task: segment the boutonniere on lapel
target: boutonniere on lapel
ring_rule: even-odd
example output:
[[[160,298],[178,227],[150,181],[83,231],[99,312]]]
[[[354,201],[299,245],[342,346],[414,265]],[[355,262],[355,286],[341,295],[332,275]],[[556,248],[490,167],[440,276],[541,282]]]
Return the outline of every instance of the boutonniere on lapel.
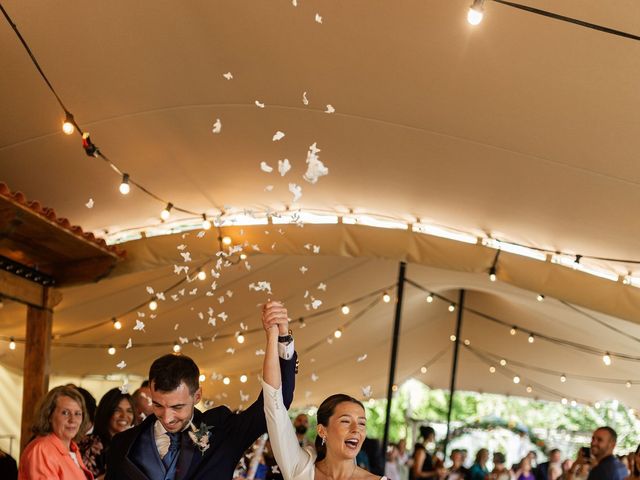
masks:
[[[187,433],[193,442],[198,448],[203,455],[209,447],[209,443],[210,431],[214,426],[208,426],[202,421],[198,429],[193,423],[190,424],[191,430]]]

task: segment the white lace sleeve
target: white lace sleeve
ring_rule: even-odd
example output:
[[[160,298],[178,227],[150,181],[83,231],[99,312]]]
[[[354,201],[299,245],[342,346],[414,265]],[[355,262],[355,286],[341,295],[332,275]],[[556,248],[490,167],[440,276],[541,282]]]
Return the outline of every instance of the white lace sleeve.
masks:
[[[264,406],[268,432],[274,456],[276,461],[285,480],[291,480],[308,476],[300,477],[306,471],[312,473],[315,467],[314,465],[315,457],[299,445],[294,429],[283,402],[282,392],[281,388],[275,389],[263,381],[262,384],[264,396]]]

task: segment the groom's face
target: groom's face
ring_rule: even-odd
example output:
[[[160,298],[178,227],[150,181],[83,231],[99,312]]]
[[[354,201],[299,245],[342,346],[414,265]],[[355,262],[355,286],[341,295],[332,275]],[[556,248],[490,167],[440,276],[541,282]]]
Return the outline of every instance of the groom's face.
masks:
[[[189,392],[187,385],[183,382],[174,390],[168,392],[164,391],[155,390],[154,385],[154,381],[151,384],[151,395],[153,408],[153,412],[167,431],[173,433],[182,431],[187,426],[193,415],[194,406],[201,400],[201,391],[200,387],[193,395]]]

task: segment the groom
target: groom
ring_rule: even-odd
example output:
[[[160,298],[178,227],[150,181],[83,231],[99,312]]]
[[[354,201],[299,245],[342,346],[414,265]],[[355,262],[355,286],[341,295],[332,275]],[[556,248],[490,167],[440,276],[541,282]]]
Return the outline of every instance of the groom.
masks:
[[[202,390],[199,385],[199,368],[188,356],[170,354],[159,358],[151,365],[149,375],[153,412],[143,423],[114,437],[108,455],[106,480],[183,480],[212,479],[219,480],[232,479],[234,469],[246,449],[262,434],[266,432],[262,393],[250,407],[238,414],[233,414],[227,407],[223,406],[201,412],[194,407],[202,398]],[[279,304],[272,303],[270,319],[262,318],[265,330],[274,323],[278,324],[280,334],[279,339],[280,369],[282,374],[284,403],[288,408],[293,398],[296,358],[292,337],[288,334],[287,311]]]

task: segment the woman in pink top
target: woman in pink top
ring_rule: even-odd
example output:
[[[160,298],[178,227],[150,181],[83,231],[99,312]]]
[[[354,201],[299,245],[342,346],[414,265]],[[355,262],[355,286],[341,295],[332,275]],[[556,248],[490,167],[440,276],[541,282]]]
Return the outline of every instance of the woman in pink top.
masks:
[[[60,386],[49,391],[40,404],[36,412],[33,429],[35,436],[22,453],[20,460],[18,476],[18,480],[93,480],[93,476],[84,466],[76,442],[87,430],[88,422],[86,409],[83,398],[75,388],[67,386]]]

